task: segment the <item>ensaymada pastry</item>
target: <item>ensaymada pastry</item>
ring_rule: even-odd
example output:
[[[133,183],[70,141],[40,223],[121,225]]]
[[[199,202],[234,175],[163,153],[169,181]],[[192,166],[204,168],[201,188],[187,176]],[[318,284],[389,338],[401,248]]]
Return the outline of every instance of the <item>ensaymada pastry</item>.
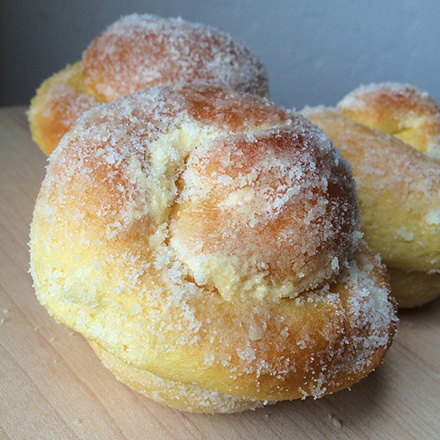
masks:
[[[338,110],[321,107],[305,109],[302,113],[326,133],[353,167],[353,173],[358,185],[358,193],[363,230],[366,240],[374,252],[378,252],[388,267],[393,291],[401,308],[407,308],[422,305],[440,295],[440,162],[440,108],[427,94],[407,85],[387,83],[360,87],[345,97],[338,105]]]
[[[38,299],[57,320],[85,335],[105,364],[124,382],[156,400],[181,409],[203,412],[229,412],[258,407],[265,403],[311,396],[319,397],[354,384],[372,370],[382,361],[393,337],[396,319],[385,270],[360,239],[357,199],[349,167],[324,134],[304,118],[257,97],[207,85],[158,86],[89,110],[74,124],[53,154],[36,203],[31,231],[31,270]]]
[[[267,78],[264,66],[257,57],[243,44],[234,40],[227,34],[208,26],[187,22],[179,18],[164,18],[148,14],[140,15],[133,14],[122,18],[111,25],[98,35],[83,54],[82,60],[53,75],[42,84],[32,101],[28,115],[32,137],[46,155],[50,154],[63,136],[83,112],[100,103],[109,102],[123,95],[161,84],[171,84],[179,81],[188,83],[199,82],[214,84],[225,84],[240,92],[254,93],[260,96],[266,96],[268,92]]]

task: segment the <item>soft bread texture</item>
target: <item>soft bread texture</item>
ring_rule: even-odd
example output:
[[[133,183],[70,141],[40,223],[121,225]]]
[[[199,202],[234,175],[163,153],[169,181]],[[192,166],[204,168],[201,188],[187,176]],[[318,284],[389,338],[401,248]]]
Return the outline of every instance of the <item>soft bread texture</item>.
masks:
[[[420,306],[440,295],[440,164],[436,159],[440,146],[438,142],[440,131],[435,132],[434,127],[440,128],[438,121],[440,116],[439,109],[427,95],[407,86],[392,84],[363,86],[345,97],[337,107],[343,111],[321,107],[304,109],[302,113],[321,128],[341,151],[342,155],[350,162],[357,185],[363,231],[366,240],[374,252],[378,252],[389,269],[394,294],[401,308]],[[416,137],[418,141],[410,145],[399,139],[408,141]]]
[[[155,85],[183,82],[187,83],[200,82],[210,84],[224,84],[240,92],[252,93],[261,96],[268,96],[268,86],[265,68],[258,58],[243,44],[234,40],[228,35],[216,29],[204,25],[187,22],[179,18],[163,18],[148,14],[140,15],[134,14],[120,19],[101,32],[92,42],[83,55],[82,60],[53,75],[42,84],[32,101],[28,115],[33,139],[45,154],[49,155],[56,147],[61,138],[83,112],[100,103],[112,101],[122,95],[142,90]]]
[[[382,361],[394,333],[396,319],[385,270],[360,240],[357,200],[349,168],[324,134],[302,117],[259,98],[212,86],[189,85],[155,87],[90,110],[74,124],[52,156],[35,208],[31,232],[31,270],[39,300],[56,319],[86,336],[105,363],[121,380],[153,398],[181,409],[208,412],[231,411],[258,406],[266,401],[287,400],[311,395],[317,397],[345,388],[364,377]],[[211,396],[207,407],[191,400],[198,392]],[[152,386],[150,374],[159,378]],[[216,401],[217,392],[226,403]]]

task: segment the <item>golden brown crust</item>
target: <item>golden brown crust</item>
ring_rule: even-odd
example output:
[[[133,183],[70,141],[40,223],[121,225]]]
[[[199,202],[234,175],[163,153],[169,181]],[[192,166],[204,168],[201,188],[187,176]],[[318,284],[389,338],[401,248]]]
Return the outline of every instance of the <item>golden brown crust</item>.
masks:
[[[438,162],[440,158],[440,106],[427,93],[407,84],[393,83],[383,83],[360,87],[349,94],[337,105],[344,116],[351,119],[394,136]],[[402,245],[397,244],[394,254],[401,253],[405,259],[419,259],[420,264],[416,266],[404,264],[395,256],[389,264],[391,282],[395,293],[399,300],[399,307],[406,308],[423,305],[440,295],[440,277],[439,272],[440,244],[438,238],[440,234],[440,204],[438,196],[440,180],[437,176],[434,185],[430,178],[423,174],[419,175],[417,168],[411,169],[400,169],[401,173],[408,173],[413,182],[412,187],[417,182],[418,187],[429,186],[437,188],[437,194],[432,195],[429,191],[420,195],[429,211],[420,213],[418,206],[411,210],[410,217],[415,218],[413,222],[417,230],[425,231],[427,222],[434,237],[427,235],[418,244],[424,247],[422,259],[419,252],[414,252],[412,244],[418,237],[404,226],[397,231],[399,235],[393,240],[406,242]],[[408,207],[412,206],[415,196],[408,199],[405,193],[401,195]],[[435,167],[438,175],[440,164]],[[425,261],[431,259],[430,265]],[[390,157],[389,162],[395,162]]]
[[[440,165],[397,139],[345,118],[336,110],[321,107],[303,111],[304,115],[323,130],[341,151],[342,155],[350,162],[358,187],[358,192],[361,214],[362,227],[366,240],[375,252],[379,252],[384,262],[388,265],[410,271],[424,271],[440,269],[440,247],[439,222],[436,216],[440,206]]]
[[[396,137],[432,158],[440,160],[440,106],[427,93],[407,84],[393,83],[382,83],[359,87],[344,97],[338,104],[338,108],[345,117]]]
[[[38,89],[35,97],[32,99],[28,115],[32,137],[34,141],[47,156],[55,149],[63,135],[67,132],[80,115],[91,108],[99,104],[97,100],[85,92],[82,81],[81,62],[76,63],[68,66],[64,69],[46,80]]]
[[[170,227],[170,244],[177,256],[189,266],[191,276],[200,284],[210,283],[227,296],[231,294],[231,283],[242,284],[242,280],[222,279],[217,279],[217,272],[206,274],[206,267],[222,262],[224,272],[229,267],[236,273],[245,272],[246,287],[239,289],[241,295],[250,289],[260,298],[273,293],[270,287],[274,282],[281,297],[317,287],[333,275],[335,265],[342,267],[353,250],[353,229],[358,215],[352,183],[344,161],[334,161],[331,148],[326,153],[312,137],[310,127],[304,126],[301,135],[289,128],[270,130],[250,138],[229,136],[213,143],[203,156],[190,157],[181,178],[183,189],[180,194],[179,209],[174,212]],[[255,286],[248,275],[255,271]],[[196,179],[197,189],[190,185]],[[270,273],[270,280],[265,279]]]
[[[78,331],[126,364],[173,382],[191,385],[243,399],[282,400],[312,395],[318,397],[353,384],[378,365],[391,342],[395,324],[395,314],[384,269],[359,242],[357,205],[349,168],[324,135],[301,117],[250,95],[242,96],[231,90],[207,86],[156,87],[92,110],[75,124],[53,155],[36,206],[31,234],[32,272],[39,301],[60,321]],[[198,229],[195,241],[185,232],[195,224]],[[309,230],[295,221],[311,225]],[[317,236],[322,246],[313,243]]]
[[[62,137],[82,113],[99,103],[111,101],[122,95],[160,84],[171,84],[175,82],[221,84],[229,86],[240,92],[247,92],[263,96],[268,94],[267,76],[263,64],[246,46],[234,40],[228,35],[210,27],[186,22],[180,19],[165,18],[144,14],[124,17],[114,23],[98,35],[85,52],[81,61],[65,68],[45,81],[38,90],[31,103],[29,118],[32,137],[47,156],[53,151]]]
[[[83,62],[85,83],[89,92],[103,102],[109,102],[124,94],[132,93],[152,86],[179,82],[192,83],[198,82],[230,86],[239,92],[252,93],[265,97],[268,92],[266,75],[264,67],[257,57],[251,53],[249,49],[226,34],[208,26],[187,22],[179,18],[163,18],[147,14],[141,15],[134,14],[122,18],[99,34],[84,53]]]
[[[440,270],[440,165],[437,161],[418,151],[395,137],[369,127],[346,118],[336,110],[322,107],[305,109],[302,113],[321,128],[341,151],[342,155],[350,162],[357,185],[363,231],[367,242],[374,252],[378,252],[386,264],[393,272],[391,279],[393,291],[403,308],[423,304],[437,296],[438,289],[430,290],[435,284],[436,277],[428,274]],[[380,104],[375,101],[372,108],[367,111],[372,112]],[[350,101],[346,98],[342,107],[347,109]],[[421,281],[422,272],[426,275],[426,282]],[[404,287],[403,279],[408,280],[408,286]],[[414,281],[419,287],[414,289]],[[365,100],[371,95],[364,95]]]

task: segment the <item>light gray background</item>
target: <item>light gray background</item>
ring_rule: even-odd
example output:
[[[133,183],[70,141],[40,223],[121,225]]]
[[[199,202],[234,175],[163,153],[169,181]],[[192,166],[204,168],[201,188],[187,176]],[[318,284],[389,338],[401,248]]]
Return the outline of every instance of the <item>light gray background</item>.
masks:
[[[100,30],[124,14],[149,12],[165,16],[181,16],[185,19],[213,25],[246,42],[261,58],[268,68],[272,99],[279,104],[300,109],[305,105],[334,104],[346,93],[362,83],[385,81],[409,82],[429,92],[435,98],[440,101],[439,79],[440,65],[440,0],[187,0],[0,0],[0,105],[27,104],[40,83],[48,76],[80,58],[83,51]]]

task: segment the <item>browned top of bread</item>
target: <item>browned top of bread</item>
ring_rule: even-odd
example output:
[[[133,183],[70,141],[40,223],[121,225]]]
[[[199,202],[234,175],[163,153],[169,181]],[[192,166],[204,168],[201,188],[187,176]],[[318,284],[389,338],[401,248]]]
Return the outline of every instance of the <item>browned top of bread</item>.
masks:
[[[434,159],[440,160],[440,108],[437,102],[429,96],[427,92],[422,91],[411,85],[399,83],[380,83],[361,86],[346,95],[338,104],[338,108],[345,117],[394,136]]]
[[[171,84],[179,81],[192,83],[197,82],[225,84],[241,92],[250,92],[263,96],[267,95],[267,80],[264,66],[254,54],[244,45],[232,39],[229,35],[218,30],[204,25],[187,22],[179,18],[164,18],[148,14],[140,15],[135,14],[122,18],[100,33],[83,54],[83,68],[85,84],[90,93],[103,102],[111,101],[121,95],[141,90],[158,84]]]

